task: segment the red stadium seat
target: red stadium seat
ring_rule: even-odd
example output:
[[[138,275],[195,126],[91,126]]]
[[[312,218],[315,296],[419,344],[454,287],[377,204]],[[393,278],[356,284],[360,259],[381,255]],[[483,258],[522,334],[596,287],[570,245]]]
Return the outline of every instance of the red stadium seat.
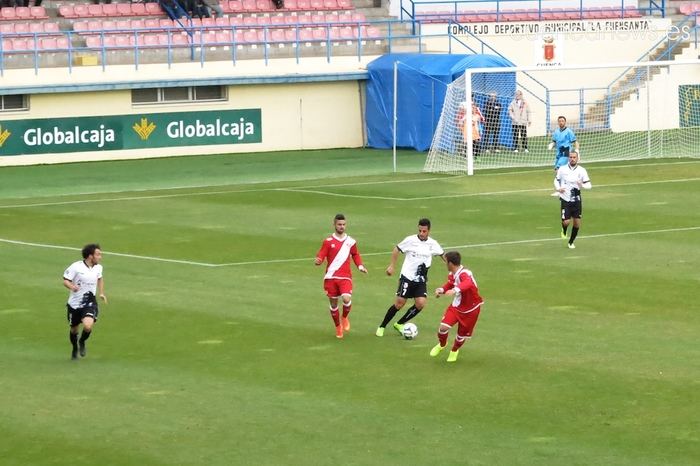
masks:
[[[39,41],[39,48],[43,50],[55,50],[58,46],[56,38],[44,38]]]
[[[141,3],[132,3],[130,4],[131,8],[131,13],[129,13],[133,16],[143,16],[147,15],[146,9],[146,5],[152,4],[151,3],[147,4]]]
[[[12,45],[13,47],[12,40],[10,39],[3,39],[1,44],[3,52],[13,51],[11,50],[13,50]]]
[[[189,45],[190,41],[187,35],[179,34],[174,34],[171,36],[172,44],[175,45],[180,46],[185,45]]]
[[[158,20],[158,24],[161,29],[168,29],[173,28],[179,26],[179,25],[174,24],[173,20],[169,18],[162,18]]]
[[[228,10],[224,10],[226,11],[233,12],[242,12],[243,10],[242,0],[232,0],[228,2]]]
[[[30,47],[30,45],[27,40],[28,39],[20,38],[13,38],[12,41],[12,49],[15,51],[29,51]]]
[[[100,36],[88,36],[86,39],[86,46],[89,48],[101,48],[102,46],[102,40]]]
[[[228,18],[229,20],[229,24],[232,26],[237,26],[235,27],[242,26],[244,23],[244,18],[239,16],[232,16]]]
[[[14,34],[15,30],[15,23],[9,22],[2,22],[4,23],[0,23],[0,34]]]
[[[275,9],[270,0],[256,0],[256,6],[257,10],[263,12],[268,11],[272,11]]]
[[[66,50],[70,48],[70,42],[68,38],[66,37],[60,37],[58,38],[57,39],[57,46],[59,49]]]
[[[113,4],[111,3],[109,4],[104,4],[102,5],[103,15],[109,17],[113,16],[117,16],[119,15],[117,9],[117,4]]]
[[[2,8],[0,11],[0,18],[4,20],[15,20],[17,17],[16,13],[14,8],[8,7],[6,8]]]
[[[304,29],[299,29],[299,40],[305,42],[309,42],[313,41],[313,34],[312,30],[307,28],[302,28]]]
[[[115,36],[115,47],[118,48],[125,48],[130,47],[130,37],[134,37],[133,36],[126,34],[121,34],[123,35],[119,35]]]
[[[55,22],[45,22],[44,24],[43,22],[44,28],[44,32],[48,33],[52,33],[55,34],[60,32],[59,24]]]
[[[88,21],[77,21],[73,23],[73,31],[77,32],[79,35],[88,31],[89,24]]]
[[[87,7],[88,15],[92,17],[100,17],[104,16],[103,10],[101,4],[89,4],[91,5],[87,5]]]
[[[117,10],[117,14],[120,16],[131,16],[131,4],[129,3],[118,3],[117,5],[116,3]]]
[[[33,34],[36,33],[43,33],[44,31],[43,27],[43,23],[39,22],[30,22],[32,23],[28,23],[29,28],[29,32]]]
[[[158,16],[163,14],[164,13],[159,3],[151,2],[145,4],[145,14],[152,15],[156,15]]]
[[[48,17],[45,8],[42,6],[32,6],[34,7],[30,7],[30,14],[31,18],[36,19],[47,19]]]
[[[29,7],[16,7],[15,10],[16,17],[19,19],[30,19],[31,15]]]
[[[15,33],[18,34],[29,34],[29,23],[15,23]]]
[[[324,8],[324,3],[323,5],[324,0],[310,0],[310,4],[311,10],[323,10]]]
[[[370,38],[381,38],[382,36],[381,32],[378,28],[373,26],[369,26],[368,28],[367,26],[367,37]]]
[[[297,0],[297,9],[299,10],[306,11],[311,10],[310,0]]]
[[[89,16],[88,6],[84,4],[78,4],[73,6],[73,14],[77,17],[83,18]]]
[[[325,16],[326,15],[322,14],[315,13],[311,15],[311,23],[316,24],[322,24],[326,22],[325,20]]]
[[[243,39],[242,41],[246,43],[253,43],[258,41],[257,34],[255,30],[251,30],[249,29],[250,30],[245,30],[243,35]]]
[[[319,41],[325,41],[329,38],[329,33],[327,29],[325,28],[316,28],[312,30],[314,40]]]
[[[136,30],[145,28],[145,20],[143,19],[132,19],[130,20],[126,20],[130,22],[129,23],[128,27],[123,28],[125,29],[136,29]]]
[[[242,5],[243,11],[248,12],[256,12],[257,10],[257,5],[256,0],[242,0]]]
[[[353,0],[337,0],[338,8],[343,9],[354,9],[354,5],[352,1]]]
[[[297,2],[297,0],[285,0],[284,3],[284,9],[288,11],[294,11],[298,9]]]

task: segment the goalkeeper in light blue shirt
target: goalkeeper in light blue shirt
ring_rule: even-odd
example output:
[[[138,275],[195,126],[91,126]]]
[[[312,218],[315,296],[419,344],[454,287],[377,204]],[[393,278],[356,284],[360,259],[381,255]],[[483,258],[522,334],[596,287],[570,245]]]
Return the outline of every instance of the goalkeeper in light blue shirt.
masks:
[[[566,165],[568,161],[569,154],[572,148],[574,152],[579,152],[579,144],[573,131],[566,126],[566,118],[563,116],[558,116],[558,123],[559,127],[555,130],[552,136],[552,142],[548,145],[550,150],[556,146],[555,164],[554,168],[555,172],[560,167]]]

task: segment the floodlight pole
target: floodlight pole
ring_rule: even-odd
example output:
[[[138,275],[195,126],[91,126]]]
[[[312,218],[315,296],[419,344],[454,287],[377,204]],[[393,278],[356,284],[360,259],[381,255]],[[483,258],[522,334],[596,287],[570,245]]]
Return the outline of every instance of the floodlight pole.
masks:
[[[394,89],[393,96],[393,172],[396,173],[397,171],[397,108],[398,76],[398,61],[395,61],[394,64],[393,85]]]

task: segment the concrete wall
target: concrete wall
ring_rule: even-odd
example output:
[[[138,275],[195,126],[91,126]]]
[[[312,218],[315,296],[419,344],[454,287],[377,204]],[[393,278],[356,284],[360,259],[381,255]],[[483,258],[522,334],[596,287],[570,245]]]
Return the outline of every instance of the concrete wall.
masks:
[[[262,142],[252,144],[206,145],[194,147],[172,147],[125,151],[121,150],[59,154],[25,155],[0,157],[0,165],[15,165],[92,160],[102,160],[180,155],[351,147],[361,147],[364,143],[361,81],[352,80],[346,81],[244,85],[227,86],[228,98],[223,102],[145,105],[131,105],[131,90],[38,94],[30,96],[30,111],[0,113],[0,122],[4,120],[93,116],[150,113],[160,113],[260,108],[262,115]]]

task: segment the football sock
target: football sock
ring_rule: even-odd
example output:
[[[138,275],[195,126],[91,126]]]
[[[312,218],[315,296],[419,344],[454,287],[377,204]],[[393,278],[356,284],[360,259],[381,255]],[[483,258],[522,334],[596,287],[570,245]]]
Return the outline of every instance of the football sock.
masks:
[[[437,336],[441,347],[445,347],[447,345],[447,341],[449,333],[442,333],[438,332]]]
[[[421,310],[417,309],[414,305],[409,308],[406,312],[398,321],[399,324],[404,324],[419,314]]]
[[[84,343],[90,336],[91,335],[91,331],[89,331],[89,332],[84,329],[83,330],[80,339],[80,343]]]
[[[562,225],[562,230],[564,235],[566,235],[567,234],[568,226],[569,225]]]
[[[451,350],[453,352],[459,351],[459,350],[467,339],[467,338],[468,337],[464,336],[457,335]]]
[[[352,302],[351,301],[346,304],[343,304],[343,309],[342,316],[346,319],[351,310],[352,304]]]
[[[380,327],[386,327],[388,324],[394,317],[398,311],[398,309],[394,306],[396,305],[392,305],[387,311],[385,316],[384,319],[380,325]]]
[[[572,230],[569,242],[569,244],[573,244],[575,239],[576,239],[579,229],[580,228],[575,227],[572,227]]]
[[[340,319],[339,314],[337,306],[336,308],[330,308],[330,313],[334,323],[337,328],[340,324]]]
[[[69,332],[69,338],[72,345],[74,349],[77,349],[78,334],[76,333]]]

